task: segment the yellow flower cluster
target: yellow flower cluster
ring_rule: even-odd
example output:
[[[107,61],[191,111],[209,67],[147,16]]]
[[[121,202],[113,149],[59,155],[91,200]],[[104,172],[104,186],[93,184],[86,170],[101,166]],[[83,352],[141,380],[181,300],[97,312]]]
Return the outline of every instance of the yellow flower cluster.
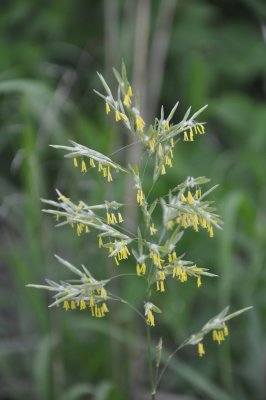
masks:
[[[187,273],[184,267],[180,265],[175,265],[173,269],[173,278],[176,277],[180,280],[181,283],[183,283],[187,281],[188,277],[187,278]]]
[[[133,95],[132,89],[131,86],[129,86],[127,92],[124,97],[123,104],[127,107],[129,108],[132,103],[131,98]]]
[[[81,222],[76,222],[75,219],[78,215],[77,212],[83,208],[83,203],[81,202],[80,201],[77,207],[76,206],[76,211],[74,215],[71,219],[67,216],[66,215],[66,219],[72,228],[74,228],[76,225],[76,230],[77,236],[81,236],[82,233],[89,233],[90,231],[89,227],[85,224]],[[67,203],[70,199],[63,195],[62,195],[58,197],[58,200],[63,201],[61,202]],[[57,222],[60,218],[60,214],[56,214],[55,217]]]
[[[154,267],[158,268],[156,275],[156,283],[157,291],[164,292],[165,290],[165,281],[170,269],[172,272],[172,278],[176,278],[182,283],[187,282],[189,276],[195,277],[197,280],[197,287],[200,287],[202,284],[201,280],[201,276],[204,272],[205,269],[199,268],[195,265],[185,265],[180,261],[177,260],[176,252],[174,251],[168,254],[168,264],[166,264],[164,259],[162,259],[159,252],[151,250],[150,253],[150,257],[152,260]],[[137,264],[137,275],[141,275],[141,274],[146,272],[146,264],[143,267]]]
[[[196,213],[192,212],[189,212],[185,213],[181,213],[176,219],[176,223],[179,224],[184,228],[193,227],[196,233],[197,232],[199,231],[199,226],[200,226],[208,231],[211,238],[215,235],[214,234],[213,228],[211,224],[207,219],[202,216],[198,216]]]
[[[117,122],[121,120],[125,121],[123,122],[128,122],[128,118],[125,114],[120,112],[117,110],[116,109],[115,116],[115,121]]]
[[[221,329],[216,329],[212,331],[212,337],[214,341],[218,342],[218,344],[222,344],[220,343],[225,340],[225,337],[229,335],[229,331],[227,326],[224,322],[223,324],[223,328]],[[202,342],[201,342],[199,343],[198,344],[198,353],[200,357],[204,356],[205,354],[205,352],[204,347]]]
[[[138,276],[145,275],[146,273],[147,268],[145,263],[140,263],[142,264],[137,263],[136,268],[136,272]]]
[[[180,262],[174,265],[173,267],[172,276],[173,278],[177,277],[178,280],[182,283],[186,282],[188,279],[188,275],[193,276],[197,278],[197,287],[199,288],[202,284],[201,279],[201,275],[199,275],[203,273],[203,270],[195,265],[192,266],[187,268],[183,265],[182,265],[180,260]]]
[[[109,312],[109,310],[105,302],[100,306],[100,307],[96,305],[93,307],[91,307],[91,315],[95,317],[101,318],[105,316],[105,314]]]
[[[193,227],[196,233],[199,231],[199,226],[207,230],[211,239],[214,235],[214,231],[210,221],[202,215],[198,215],[197,212],[192,209],[187,211],[180,211],[179,215],[173,220],[168,221],[166,225],[167,229],[172,230],[175,222],[184,228]],[[193,197],[192,192],[188,190],[187,197],[182,192],[180,199],[182,203],[190,205],[196,204],[194,203],[201,198],[201,189],[197,189]]]
[[[111,101],[113,100],[109,97],[106,98],[105,106],[105,110],[106,114],[109,114],[111,112],[111,108],[110,106],[111,104],[113,109],[114,107],[115,113],[115,121],[118,122],[122,120],[123,121],[127,123],[128,122],[128,118],[126,114],[122,112],[119,111],[119,103],[117,102]],[[128,109],[132,103],[131,98],[133,95],[131,87],[129,85],[128,90],[124,97],[123,103]]]
[[[142,206],[144,199],[144,195],[142,190],[140,189],[138,189],[137,192],[137,203],[141,206]]]
[[[161,259],[160,255],[161,254],[154,251],[151,251],[149,256],[152,260],[154,265],[161,269],[163,268],[163,264],[165,260]]]
[[[107,293],[105,289],[103,288],[99,288],[89,293],[88,299],[84,298],[80,300],[65,300],[63,304],[63,307],[66,311],[70,309],[74,310],[78,308],[81,310],[85,310],[85,309],[89,308],[92,316],[100,318],[105,316],[105,314],[109,312],[109,310],[105,302],[101,302],[107,298]],[[102,298],[100,305],[96,304],[94,295],[96,294]]]
[[[107,212],[106,216],[107,224],[113,224],[122,223],[124,220],[120,212],[117,215],[117,216],[113,213],[111,213]]]
[[[110,169],[111,169],[109,165],[105,166],[103,166],[103,164],[99,162],[98,165],[98,172],[102,172],[103,176],[103,177],[107,178],[107,181],[110,182],[112,181],[112,177]]]
[[[194,141],[194,134],[205,134],[205,128],[203,124],[195,124],[189,128],[189,133],[186,129],[184,132],[184,135],[183,140],[186,141]]]
[[[172,164],[173,152],[172,147],[174,147],[174,142],[171,138],[170,143],[164,146],[160,143],[157,145],[155,138],[151,138],[148,143],[151,153],[157,152],[158,157],[160,161],[160,174],[165,176],[166,172],[166,166],[170,168],[172,168]]]
[[[229,333],[228,328],[224,323],[223,329],[215,330],[213,330],[212,334],[213,340],[218,342],[218,344],[219,344],[226,339],[225,338]]]
[[[165,290],[164,282],[166,277],[165,274],[165,272],[161,270],[161,271],[158,272],[158,276],[157,278],[158,278],[156,282],[157,290],[157,291],[164,292]]]
[[[87,233],[91,232],[90,231],[87,225],[86,225],[82,223],[78,223],[77,222],[76,227],[77,236],[81,236],[81,234],[85,232]],[[73,228],[73,223],[72,226]]]
[[[104,165],[100,162],[98,162],[98,172],[102,172],[104,178],[105,177],[106,178],[108,182],[112,182],[111,168],[109,165],[103,166]],[[87,165],[85,160],[83,159],[81,162],[81,171],[82,173],[86,173],[88,169]],[[92,168],[96,168],[95,160],[92,158],[90,158],[89,161],[89,166]],[[76,169],[79,165],[78,160],[75,156],[73,159],[74,168],[75,167]]]
[[[114,257],[116,265],[119,266],[119,261],[123,260],[128,259],[128,255],[129,257],[131,253],[130,253],[126,244],[122,241],[121,240],[119,249]],[[110,254],[114,252],[115,248],[116,241],[114,245],[113,247],[113,245],[110,246],[109,251]]]

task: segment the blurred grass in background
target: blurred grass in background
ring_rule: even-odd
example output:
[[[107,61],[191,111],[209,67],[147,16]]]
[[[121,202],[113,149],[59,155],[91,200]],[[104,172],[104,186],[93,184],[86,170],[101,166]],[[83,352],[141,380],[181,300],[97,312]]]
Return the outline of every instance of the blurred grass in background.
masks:
[[[128,143],[129,138],[105,118],[102,104],[91,90],[99,87],[96,70],[102,72],[110,80],[112,66],[119,68],[123,58],[144,101],[143,105],[146,118],[151,121],[162,103],[167,111],[180,99],[179,118],[190,104],[194,110],[209,102],[209,107],[202,117],[208,122],[208,134],[200,141],[177,145],[174,168],[159,182],[157,196],[189,176],[205,175],[221,185],[213,195],[225,221],[224,230],[211,240],[203,234],[189,234],[182,240],[180,254],[185,248],[188,258],[203,266],[211,266],[220,279],[204,282],[200,291],[190,285],[171,284],[158,300],[165,311],[160,321],[159,334],[163,335],[165,355],[189,334],[200,327],[206,320],[228,304],[234,309],[254,304],[254,310],[232,323],[230,339],[218,348],[208,341],[206,358],[198,359],[192,349],[184,350],[171,364],[162,386],[163,392],[188,395],[190,399],[232,400],[237,399],[264,399],[266,395],[265,313],[266,309],[265,239],[266,105],[266,45],[263,39],[263,23],[266,19],[266,5],[263,0],[213,1],[202,0],[126,1],[47,1],[44,6],[32,0],[1,2],[0,71],[0,142],[1,164],[0,179],[1,201],[0,209],[1,277],[0,312],[0,399],[96,399],[141,399],[147,387],[147,370],[143,354],[144,338],[132,312],[124,307],[115,307],[109,320],[94,320],[81,312],[73,313],[47,309],[49,301],[45,294],[26,288],[25,284],[41,282],[46,278],[61,279],[67,273],[54,261],[53,254],[57,253],[77,265],[84,263],[96,276],[103,277],[111,270],[105,258],[99,255],[94,235],[78,238],[67,228],[55,229],[53,220],[41,213],[40,197],[53,198],[56,187],[76,200],[82,199],[92,204],[106,198],[120,200],[125,196],[124,183],[117,179],[112,190],[90,173],[81,177],[60,153],[48,147],[50,143],[64,144],[71,139],[107,154]],[[137,306],[142,307],[140,282],[125,279],[116,289]],[[134,152],[122,152],[115,155],[118,161],[125,162],[135,157]]]

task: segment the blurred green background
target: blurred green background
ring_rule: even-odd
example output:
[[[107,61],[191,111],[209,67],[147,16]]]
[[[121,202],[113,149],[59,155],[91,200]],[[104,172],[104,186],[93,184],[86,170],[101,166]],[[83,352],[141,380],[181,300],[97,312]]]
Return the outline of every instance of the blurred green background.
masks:
[[[3,0],[1,4],[0,69],[0,160],[0,242],[1,246],[0,339],[0,400],[39,399],[75,400],[80,399],[145,399],[149,385],[145,356],[145,331],[131,310],[122,305],[113,307],[110,318],[96,320],[81,312],[72,313],[47,308],[50,298],[44,293],[24,287],[28,283],[42,283],[46,277],[56,280],[68,278],[67,272],[53,259],[54,252],[78,266],[83,262],[99,279],[115,272],[98,249],[93,235],[76,238],[68,228],[55,228],[53,219],[41,213],[40,198],[55,198],[55,187],[77,200],[82,199],[92,204],[106,199],[124,200],[126,188],[118,176],[112,189],[94,176],[77,174],[59,151],[49,148],[49,144],[65,144],[71,139],[107,154],[128,143],[127,134],[105,117],[103,104],[92,91],[101,87],[95,71],[102,72],[113,88],[112,66],[119,69],[123,57],[135,89],[143,98],[143,112],[150,123],[163,103],[168,113],[176,101],[181,100],[176,119],[191,105],[195,110],[208,102],[209,106],[202,117],[208,124],[208,134],[194,143],[179,143],[175,153],[174,168],[159,181],[157,194],[162,194],[188,176],[207,176],[220,185],[213,195],[225,223],[224,230],[210,240],[205,234],[188,232],[180,245],[180,252],[186,249],[187,257],[202,266],[209,266],[221,277],[216,280],[205,280],[199,291],[192,285],[171,284],[164,295],[158,296],[157,303],[164,311],[154,335],[155,343],[161,334],[164,339],[164,357],[180,342],[228,304],[232,310],[252,305],[255,309],[230,323],[230,339],[219,347],[206,340],[206,358],[199,359],[194,348],[187,348],[174,359],[162,382],[159,399],[262,400],[266,398],[266,350],[265,333],[266,315],[265,230],[266,78],[266,45],[265,40],[266,3],[262,0],[190,0],[163,0],[47,1],[43,3],[32,0],[7,2]],[[141,309],[143,305],[143,288],[139,288],[139,281],[125,279],[112,289]],[[115,160],[124,163],[136,156],[133,151],[117,153]],[[128,271],[132,265],[120,267]],[[150,179],[146,173],[147,188]]]

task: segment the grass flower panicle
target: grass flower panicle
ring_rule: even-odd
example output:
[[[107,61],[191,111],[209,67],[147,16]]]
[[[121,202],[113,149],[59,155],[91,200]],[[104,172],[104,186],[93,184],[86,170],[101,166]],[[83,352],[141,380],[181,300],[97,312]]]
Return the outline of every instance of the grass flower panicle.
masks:
[[[135,232],[128,232],[122,224],[127,217],[121,208],[126,205],[115,200],[93,205],[80,201],[73,201],[58,190],[56,200],[41,200],[48,207],[42,211],[54,216],[57,227],[68,226],[79,236],[96,233],[99,251],[107,251],[107,256],[113,259],[116,266],[130,268],[128,260],[134,258],[134,268],[129,274],[146,281],[146,296],[144,300],[144,313],[108,290],[110,281],[123,275],[115,275],[105,280],[96,280],[84,265],[78,268],[57,255],[57,260],[76,276],[76,280],[55,282],[47,279],[45,285],[32,284],[28,286],[49,291],[53,294],[53,300],[50,306],[61,306],[66,311],[82,311],[89,310],[92,317],[103,318],[112,310],[111,303],[117,301],[130,306],[144,320],[147,327],[147,343],[152,383],[152,398],[155,399],[157,388],[172,356],[186,345],[196,346],[200,357],[205,356],[204,337],[211,332],[213,340],[221,345],[229,335],[227,322],[250,308],[245,308],[228,315],[228,307],[209,321],[197,332],[188,337],[171,355],[159,374],[162,346],[161,338],[156,350],[156,373],[153,374],[150,328],[155,328],[157,315],[163,313],[151,300],[157,291],[159,297],[166,291],[170,278],[176,286],[180,283],[189,285],[192,279],[200,289],[203,279],[218,277],[209,268],[199,267],[193,262],[185,259],[179,248],[178,243],[189,228],[196,233],[202,229],[208,232],[210,238],[214,237],[215,232],[222,229],[223,223],[209,196],[217,185],[205,190],[205,185],[209,183],[209,179],[202,177],[189,177],[183,182],[168,190],[168,194],[149,202],[150,194],[157,180],[163,178],[174,164],[174,148],[179,141],[194,142],[197,138],[206,133],[205,122],[199,121],[199,115],[205,110],[206,105],[191,115],[191,108],[188,109],[182,119],[175,123],[174,118],[178,103],[175,104],[169,115],[165,115],[163,106],[160,115],[148,128],[141,115],[140,108],[127,77],[124,64],[121,73],[114,71],[118,84],[118,99],[114,97],[111,90],[102,75],[98,74],[105,94],[95,91],[103,100],[105,105],[105,112],[130,131],[136,142],[141,144],[144,156],[152,163],[153,172],[151,186],[147,193],[143,180],[146,168],[141,165],[122,166],[104,154],[72,141],[69,146],[57,145],[51,147],[65,151],[65,157],[72,160],[74,168],[85,175],[98,173],[109,183],[113,181],[113,172],[127,174],[132,180],[136,193],[136,197],[132,206],[136,206],[140,216]],[[162,213],[156,212],[161,205]],[[90,271],[95,267],[90,264]]]

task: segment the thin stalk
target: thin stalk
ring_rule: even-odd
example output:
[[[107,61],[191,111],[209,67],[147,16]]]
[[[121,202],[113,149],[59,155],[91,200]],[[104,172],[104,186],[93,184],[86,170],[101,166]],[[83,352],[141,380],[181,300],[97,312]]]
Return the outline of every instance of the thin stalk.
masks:
[[[154,376],[152,361],[152,357],[151,340],[151,333],[150,329],[152,328],[148,325],[147,326],[147,351],[148,367],[150,376],[151,394],[151,399],[154,400],[156,399],[156,387],[155,383]]]

